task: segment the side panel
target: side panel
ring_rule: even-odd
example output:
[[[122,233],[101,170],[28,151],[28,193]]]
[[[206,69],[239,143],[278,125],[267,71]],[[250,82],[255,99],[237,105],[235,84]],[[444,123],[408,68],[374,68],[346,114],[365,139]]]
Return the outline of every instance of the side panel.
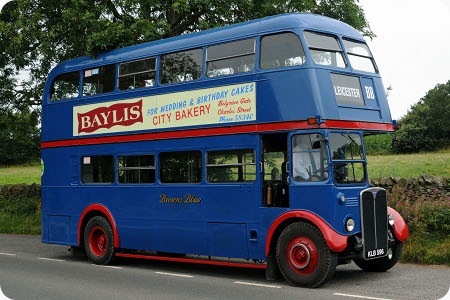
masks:
[[[259,135],[239,135],[231,136],[150,142],[141,142],[122,144],[89,146],[43,149],[43,157],[46,172],[43,177],[43,234],[42,238],[44,242],[74,245],[79,245],[79,233],[83,230],[80,221],[89,206],[93,209],[103,211],[92,206],[94,204],[104,208],[117,229],[117,239],[121,243],[115,247],[177,253],[232,256],[244,258],[264,258],[264,234],[261,228],[261,219],[256,212],[262,205],[259,171],[255,181],[236,183],[207,183],[204,175],[201,183],[185,184],[165,184],[158,181],[150,184],[121,184],[117,182],[117,175],[114,183],[94,184],[81,184],[81,162],[83,156],[110,155],[118,156],[125,155],[150,154],[155,156],[155,165],[159,166],[159,154],[163,151],[176,151],[201,150],[203,159],[202,168],[206,173],[206,154],[208,150],[255,149],[255,158],[259,157]],[[255,239],[250,242],[250,229],[262,240]],[[159,171],[156,167],[156,179],[159,175]],[[179,202],[166,199],[181,199]],[[57,174],[67,174],[62,177]],[[249,243],[252,247],[249,252]]]

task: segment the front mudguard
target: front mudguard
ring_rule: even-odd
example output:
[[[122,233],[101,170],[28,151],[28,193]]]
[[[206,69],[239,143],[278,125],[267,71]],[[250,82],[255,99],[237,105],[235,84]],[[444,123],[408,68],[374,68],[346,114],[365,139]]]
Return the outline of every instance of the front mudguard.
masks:
[[[390,207],[388,207],[388,214],[392,215],[394,216],[394,220],[393,231],[395,237],[398,241],[403,242],[407,239],[409,235],[409,231],[407,226],[406,223],[402,217],[397,211]]]

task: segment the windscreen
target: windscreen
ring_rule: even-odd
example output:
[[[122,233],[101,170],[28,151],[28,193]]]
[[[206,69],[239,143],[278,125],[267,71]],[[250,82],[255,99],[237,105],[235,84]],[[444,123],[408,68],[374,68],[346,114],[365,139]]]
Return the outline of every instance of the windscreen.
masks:
[[[333,168],[333,173],[334,179],[337,184],[349,184],[362,183],[366,182],[366,177],[364,153],[361,136],[354,133],[331,133],[329,139],[329,144],[331,157]]]

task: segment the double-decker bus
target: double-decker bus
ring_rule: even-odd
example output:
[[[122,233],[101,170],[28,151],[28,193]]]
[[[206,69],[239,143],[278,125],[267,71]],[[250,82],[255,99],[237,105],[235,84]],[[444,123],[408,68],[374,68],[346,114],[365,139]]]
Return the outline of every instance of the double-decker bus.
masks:
[[[366,271],[387,271],[398,261],[408,230],[402,217],[387,205],[386,191],[369,185],[363,135],[394,131],[395,125],[391,118],[385,93],[376,63],[362,36],[351,26],[330,18],[309,14],[286,14],[113,50],[95,57],[80,57],[60,63],[50,73],[44,89],[42,112],[42,159],[45,169],[42,178],[42,242],[70,246],[74,253],[84,250],[89,259],[97,264],[109,264],[116,257],[138,257],[266,269],[267,279],[274,279],[282,274],[290,284],[311,287],[319,286],[332,277],[337,265],[353,261]]]

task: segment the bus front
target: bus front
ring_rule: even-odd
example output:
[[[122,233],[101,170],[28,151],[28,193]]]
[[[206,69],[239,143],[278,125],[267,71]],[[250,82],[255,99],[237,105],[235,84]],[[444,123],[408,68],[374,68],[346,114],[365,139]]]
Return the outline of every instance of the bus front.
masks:
[[[295,101],[306,103],[311,100],[313,109],[308,111],[308,104],[299,104],[297,113],[307,119],[307,125],[288,134],[288,150],[289,164],[286,169],[289,176],[289,208],[293,210],[284,214],[301,219],[305,218],[308,222],[298,222],[290,225],[280,235],[276,254],[285,253],[285,259],[278,259],[278,265],[283,274],[295,284],[303,285],[306,278],[317,283],[320,278],[312,279],[320,268],[333,270],[336,265],[353,261],[362,269],[368,271],[386,271],[396,264],[401,254],[403,243],[408,236],[408,230],[402,217],[388,206],[386,189],[370,186],[364,142],[364,135],[394,131],[396,123],[392,121],[383,85],[374,59],[364,39],[354,29],[336,23],[335,32],[327,32],[322,28],[305,27],[301,31],[305,54],[305,70],[308,74],[309,89],[299,89],[293,81],[293,91],[298,92]],[[305,223],[311,223],[319,228],[324,237],[331,254],[322,252]]]

